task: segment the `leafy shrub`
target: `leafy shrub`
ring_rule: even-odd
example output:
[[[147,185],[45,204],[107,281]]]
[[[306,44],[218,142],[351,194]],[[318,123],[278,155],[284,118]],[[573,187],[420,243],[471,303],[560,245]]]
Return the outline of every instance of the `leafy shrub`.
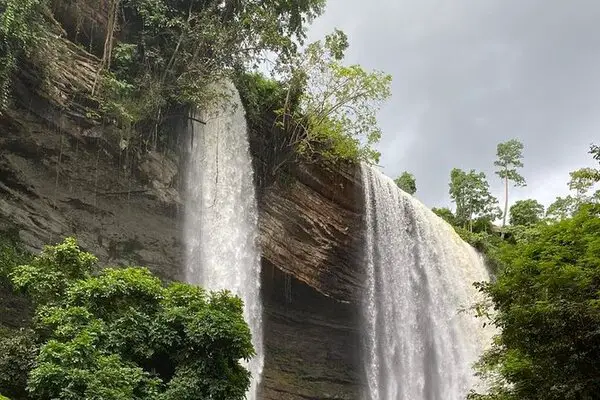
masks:
[[[81,250],[74,238],[68,238],[58,246],[48,246],[28,264],[16,267],[10,275],[16,287],[30,295],[36,307],[32,333],[0,342],[6,350],[0,365],[20,362],[21,370],[0,369],[0,390],[9,393],[24,393],[26,380],[28,393],[39,399],[81,399],[85,398],[118,399],[194,399],[209,398],[217,400],[243,399],[250,382],[250,373],[238,362],[254,356],[249,329],[243,318],[241,299],[225,291],[208,293],[201,288],[182,283],[172,283],[166,286],[145,268],[135,267],[121,269],[107,268],[94,273],[95,256]]]

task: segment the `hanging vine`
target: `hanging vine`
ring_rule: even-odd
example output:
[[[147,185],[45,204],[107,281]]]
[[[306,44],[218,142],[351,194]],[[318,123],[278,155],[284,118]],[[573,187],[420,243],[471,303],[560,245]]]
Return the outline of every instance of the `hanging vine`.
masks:
[[[108,18],[107,30],[103,50],[103,54],[92,89],[92,96],[94,95],[100,78],[102,74],[105,70],[110,70],[113,48],[114,38],[114,34],[116,27],[116,22],[118,15],[118,9],[120,0],[112,0],[111,3]]]

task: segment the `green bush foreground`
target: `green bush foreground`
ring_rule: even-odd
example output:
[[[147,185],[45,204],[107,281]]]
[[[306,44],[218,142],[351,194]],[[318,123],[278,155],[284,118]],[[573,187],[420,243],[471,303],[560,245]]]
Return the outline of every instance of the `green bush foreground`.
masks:
[[[198,287],[178,282],[165,285],[147,269],[138,267],[96,269],[96,257],[80,249],[74,238],[68,238],[56,246],[48,246],[28,264],[7,268],[5,262],[1,271],[10,278],[15,289],[24,293],[31,299],[36,312],[29,327],[18,330],[4,330],[0,332],[0,392],[14,399],[81,399],[100,400],[161,399],[203,399],[228,400],[243,399],[250,382],[250,373],[239,363],[254,356],[250,331],[242,316],[242,300],[226,291],[210,293]]]

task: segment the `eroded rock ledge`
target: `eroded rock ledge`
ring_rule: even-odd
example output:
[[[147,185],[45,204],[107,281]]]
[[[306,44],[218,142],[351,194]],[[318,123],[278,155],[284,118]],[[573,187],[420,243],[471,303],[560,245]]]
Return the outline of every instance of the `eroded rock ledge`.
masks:
[[[293,182],[289,183],[277,183],[268,189],[261,202],[260,213],[260,234],[263,257],[282,271],[291,274],[297,279],[309,285],[324,295],[342,302],[350,302],[354,301],[362,280],[357,264],[361,257],[362,229],[362,202],[360,178],[355,171],[334,171],[314,165],[299,165],[292,169]]]

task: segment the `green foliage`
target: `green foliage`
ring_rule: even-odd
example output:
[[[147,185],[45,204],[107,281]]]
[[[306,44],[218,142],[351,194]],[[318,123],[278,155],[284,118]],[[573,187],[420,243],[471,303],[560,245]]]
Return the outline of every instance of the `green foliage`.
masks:
[[[600,205],[583,205],[573,217],[551,225],[537,225],[535,234],[513,246],[505,246],[500,256],[505,267],[494,283],[479,283],[480,290],[487,295],[493,304],[492,322],[501,330],[492,347],[482,358],[479,365],[480,373],[489,377],[492,391],[484,395],[472,393],[470,399],[562,400],[595,398],[600,391],[600,375],[597,368],[597,361],[600,357],[600,246]]]
[[[497,149],[497,159],[494,163],[494,165],[500,168],[495,173],[501,178],[513,182],[515,186],[525,186],[525,179],[517,172],[517,168],[523,168],[522,158],[523,144],[514,138],[506,142],[498,144]]]
[[[511,244],[520,243],[524,243],[528,242],[532,240],[536,240],[539,235],[541,230],[545,224],[545,221],[541,221],[536,224],[526,225],[516,225],[508,226],[504,231],[508,236],[507,242]]]
[[[74,238],[67,238],[64,242],[56,246],[45,246],[44,250],[28,264],[16,267],[11,274],[12,282],[16,288],[26,293],[35,303],[42,305],[61,301],[64,297],[67,288],[71,281],[88,277],[97,259],[92,255],[80,250]]]
[[[456,205],[456,222],[471,231],[473,230],[473,218],[483,218],[492,221],[500,215],[496,198],[492,196],[489,190],[489,185],[483,172],[477,173],[474,169],[468,172],[455,168],[451,172],[451,178],[449,186],[449,193],[452,200]]]
[[[593,144],[591,146],[590,144],[589,154],[591,154],[595,160],[599,161],[600,163],[600,146]]]
[[[406,171],[404,171],[401,175],[394,180],[397,186],[404,191],[409,194],[413,195],[417,192],[416,181],[414,175]]]
[[[575,191],[576,198],[579,202],[583,202],[587,201],[586,197],[589,190],[593,187],[596,182],[600,181],[600,171],[594,168],[582,168],[575,171],[570,172],[570,176],[571,178],[568,184],[570,190]]]
[[[32,331],[23,329],[18,331],[12,331],[6,330],[0,331],[0,391],[14,399],[18,400],[27,398],[26,386],[28,373],[33,367],[38,348],[35,340],[35,336]]]
[[[0,0],[0,116],[9,104],[12,82],[15,78],[14,74],[21,65],[25,57],[30,57],[40,39],[43,22],[43,11],[46,5],[46,0]]]
[[[376,115],[382,102],[390,96],[391,76],[379,71],[368,72],[358,65],[345,66],[341,62],[345,51],[348,46],[347,37],[342,31],[337,30],[323,40],[309,44],[304,52],[292,58],[291,62],[281,66],[280,71],[287,80],[289,93],[301,90],[299,109],[295,112],[287,100],[284,108],[280,112],[282,125],[288,129],[290,125],[294,125],[296,145],[300,153],[309,155],[318,154],[327,159],[357,161],[378,162],[380,154],[372,147],[381,139],[381,130],[378,125]]]
[[[223,2],[215,0],[199,2],[192,0],[121,0],[117,12],[116,20],[127,26],[114,49],[105,49],[103,79],[98,96],[104,112],[118,124],[127,126],[148,125],[154,129],[168,118],[171,110],[187,106],[201,107],[218,95],[211,90],[210,85],[231,73],[232,69],[252,65],[261,60],[265,52],[270,51],[286,59],[296,52],[296,42],[302,43],[305,36],[306,24],[322,12],[325,0],[311,0],[289,3],[272,0],[265,1],[249,0]]]
[[[29,264],[15,268],[11,275],[15,285],[33,297],[37,305],[34,321],[35,345],[11,345],[11,349],[31,349],[35,363],[22,363],[23,371],[13,370],[19,376],[13,377],[0,370],[0,380],[19,382],[18,389],[23,390],[23,382],[27,378],[27,390],[35,399],[150,399],[171,400],[209,398],[217,400],[243,399],[250,382],[249,373],[238,360],[247,360],[254,355],[249,328],[243,318],[243,301],[227,292],[207,293],[200,288],[181,283],[172,283],[166,287],[145,268],[136,267],[121,269],[108,268],[94,274],[92,269],[96,257],[79,249],[75,239],[69,238],[57,246],[49,246]],[[0,361],[15,362],[19,359],[33,360],[13,351]]]
[[[510,219],[509,221],[511,225],[524,225],[524,226],[537,224],[544,217],[544,208],[542,204],[533,199],[529,199],[525,200],[520,200],[515,202],[510,209]]]
[[[575,192],[574,195],[568,195],[564,197],[557,197],[555,201],[548,207],[546,217],[551,220],[561,220],[572,216],[583,204],[592,203],[600,204],[600,190],[597,190],[593,193],[589,193],[596,183],[600,181],[600,170],[596,168],[582,168],[569,173],[571,178],[568,183],[569,189]],[[600,152],[599,147],[591,144],[589,153],[593,155],[594,159],[600,161]]]
[[[286,91],[282,84],[274,79],[270,79],[259,73],[238,73],[236,77],[236,86],[243,102],[246,113],[246,117],[250,122],[259,126],[263,119],[267,116],[274,115],[276,110],[280,110],[284,107],[286,99]],[[295,105],[291,105],[292,109],[295,109]]]
[[[547,208],[546,213],[546,218],[553,220],[561,220],[569,217],[573,215],[578,206],[576,198],[569,195],[563,197],[557,197],[555,201]]]

